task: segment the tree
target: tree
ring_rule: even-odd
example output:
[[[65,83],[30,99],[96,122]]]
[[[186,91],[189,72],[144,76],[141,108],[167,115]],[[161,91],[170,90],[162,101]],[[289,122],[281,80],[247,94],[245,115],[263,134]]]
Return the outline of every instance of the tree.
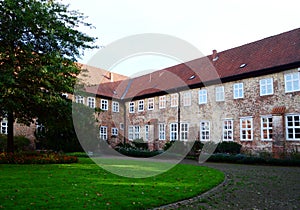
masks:
[[[84,26],[89,28],[93,28],[90,24],[86,23],[83,14],[77,11],[70,11],[68,5],[64,5],[55,1],[45,0],[0,0],[0,115],[7,118],[8,122],[7,152],[13,152],[13,125],[16,119],[18,123],[30,124],[33,119],[46,114],[54,120],[57,115],[61,114],[59,109],[53,109],[53,104],[58,104],[62,105],[67,104],[66,99],[61,93],[72,93],[76,81],[76,77],[79,73],[80,69],[76,63],[77,59],[82,55],[84,50],[96,48],[94,44],[96,38],[90,36],[78,30],[78,26]]]

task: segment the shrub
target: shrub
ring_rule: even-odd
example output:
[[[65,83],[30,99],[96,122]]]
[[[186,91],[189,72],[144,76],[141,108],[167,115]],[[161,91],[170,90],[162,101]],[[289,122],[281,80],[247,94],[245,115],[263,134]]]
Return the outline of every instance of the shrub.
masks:
[[[241,150],[242,145],[239,144],[235,142],[222,142],[220,143],[219,143],[215,151],[215,153],[222,153],[235,154],[239,154]]]
[[[162,153],[162,151],[157,150],[153,151],[145,150],[141,150],[133,148],[125,148],[119,147],[121,148],[116,148],[116,152],[117,151],[122,154],[127,156],[134,157],[144,157],[142,158],[152,157],[158,155]]]
[[[141,139],[136,139],[132,142],[134,146],[138,149],[143,150],[148,150],[148,143],[143,141],[142,137]]]
[[[176,141],[168,141],[170,142],[166,142],[163,149],[165,151],[169,149],[174,143]]]
[[[30,145],[31,141],[27,138],[24,136],[15,136],[14,139],[14,150],[17,151],[24,151],[26,147]],[[0,136],[0,153],[2,150],[2,152],[6,151],[7,143],[7,136],[2,134]]]

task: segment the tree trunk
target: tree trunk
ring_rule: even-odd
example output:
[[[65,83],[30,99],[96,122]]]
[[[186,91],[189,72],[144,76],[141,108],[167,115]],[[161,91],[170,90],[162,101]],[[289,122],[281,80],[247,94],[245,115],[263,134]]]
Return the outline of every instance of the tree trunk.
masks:
[[[10,112],[9,111],[7,120],[8,122],[8,127],[7,144],[7,152],[10,153],[14,153],[14,116],[12,112]]]

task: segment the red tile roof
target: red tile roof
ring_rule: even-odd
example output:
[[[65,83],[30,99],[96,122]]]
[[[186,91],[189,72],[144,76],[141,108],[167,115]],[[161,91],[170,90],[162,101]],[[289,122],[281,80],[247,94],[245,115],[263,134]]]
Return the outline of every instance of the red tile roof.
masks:
[[[139,77],[126,80],[105,87],[108,83],[99,85],[97,94],[106,96],[110,96],[113,88],[118,89],[118,93],[124,92],[118,95],[119,98],[130,99],[134,97],[145,97],[150,94],[157,94],[160,92],[176,91],[177,88],[198,87],[205,86],[208,82],[217,81],[227,81],[239,79],[246,77],[267,74],[275,71],[283,71],[287,67],[292,67],[300,66],[300,28],[260,40],[221,52],[217,53],[218,59],[213,62],[213,55],[204,57],[174,66],[145,75]]]

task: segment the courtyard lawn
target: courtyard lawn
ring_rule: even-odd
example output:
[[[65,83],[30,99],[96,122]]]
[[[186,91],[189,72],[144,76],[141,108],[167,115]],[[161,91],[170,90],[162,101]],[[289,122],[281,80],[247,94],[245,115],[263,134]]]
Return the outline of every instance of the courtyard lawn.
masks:
[[[154,177],[138,179],[121,177],[110,173],[97,166],[94,162],[87,158],[80,158],[79,163],[73,164],[31,165],[12,165],[0,164],[0,209],[102,209],[144,209],[158,206],[195,196],[204,192],[212,188],[220,183],[224,180],[224,174],[217,170],[205,167],[179,164],[167,172]]]

